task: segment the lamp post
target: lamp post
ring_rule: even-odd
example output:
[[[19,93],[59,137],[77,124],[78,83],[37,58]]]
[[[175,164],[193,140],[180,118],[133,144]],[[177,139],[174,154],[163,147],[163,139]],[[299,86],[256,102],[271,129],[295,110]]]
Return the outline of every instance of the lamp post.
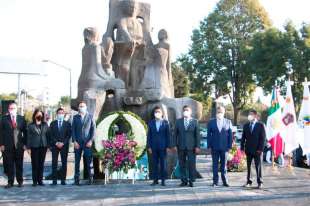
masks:
[[[21,92],[22,94],[21,85],[21,77],[24,76],[47,76],[45,75],[40,73],[24,72],[8,72],[10,71],[6,72],[7,71],[3,72],[1,70],[0,74],[17,75],[18,77],[18,89],[17,96],[18,106],[22,115],[23,115],[23,109],[24,111],[23,104],[21,104]]]
[[[55,62],[51,60],[45,59],[41,61],[45,63],[50,63],[62,68],[68,71],[70,75],[70,101],[71,103],[72,95],[72,69],[56,62]]]

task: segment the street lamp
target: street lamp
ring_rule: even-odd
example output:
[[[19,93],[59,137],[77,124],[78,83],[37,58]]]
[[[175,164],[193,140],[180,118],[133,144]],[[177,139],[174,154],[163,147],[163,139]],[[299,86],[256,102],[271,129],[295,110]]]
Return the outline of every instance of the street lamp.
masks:
[[[61,64],[55,62],[51,60],[45,59],[41,61],[45,63],[50,63],[60,67],[68,71],[69,71],[70,77],[70,101],[71,103],[72,95],[72,69]]]

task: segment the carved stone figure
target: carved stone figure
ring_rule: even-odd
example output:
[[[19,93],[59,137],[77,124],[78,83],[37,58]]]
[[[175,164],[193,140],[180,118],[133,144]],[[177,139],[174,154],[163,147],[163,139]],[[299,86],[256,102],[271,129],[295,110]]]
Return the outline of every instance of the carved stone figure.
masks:
[[[99,44],[98,45],[99,36],[98,32],[96,28],[89,27],[84,30],[84,40],[85,44],[82,50],[82,69],[80,77],[78,83],[81,87],[79,87],[79,95],[83,95],[82,93],[86,90],[87,90],[100,87],[103,85],[103,80],[108,78],[108,76],[105,72],[102,67],[101,60],[101,48]]]
[[[107,74],[111,77],[115,77],[115,72],[114,74],[113,68],[111,62],[112,57],[114,49],[114,45],[113,41],[111,37],[107,37],[109,38],[104,38],[101,45],[102,47],[102,66]]]
[[[151,112],[156,105],[160,105],[164,110],[165,116],[173,126],[176,119],[182,117],[182,108],[185,104],[191,106],[193,111],[193,117],[200,119],[202,114],[202,104],[188,97],[180,98],[174,98],[174,89],[171,68],[170,45],[168,42],[168,35],[166,30],[160,30],[158,34],[158,42],[155,46],[152,41],[150,29],[150,4],[131,0],[110,0],[109,5],[109,18],[106,33],[103,35],[101,45],[98,44],[98,33],[96,29],[92,28],[86,28],[84,32],[85,45],[82,51],[82,70],[78,84],[78,98],[71,102],[72,108],[77,109],[77,102],[82,100],[87,102],[89,108],[89,112],[94,114],[95,119],[99,118],[109,112],[120,110],[127,110],[135,113],[147,122],[151,117]],[[169,168],[173,168],[175,161],[172,156],[167,159],[172,161]]]

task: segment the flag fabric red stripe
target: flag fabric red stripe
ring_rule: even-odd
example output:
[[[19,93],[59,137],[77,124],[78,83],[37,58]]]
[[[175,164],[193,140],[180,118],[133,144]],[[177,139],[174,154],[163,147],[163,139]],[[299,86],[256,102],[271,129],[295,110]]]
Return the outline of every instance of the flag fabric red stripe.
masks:
[[[277,157],[278,159],[278,156],[282,153],[284,148],[283,147],[284,143],[283,145],[283,140],[280,135],[281,134],[277,134],[276,136],[269,140],[269,144],[270,143],[276,159]]]

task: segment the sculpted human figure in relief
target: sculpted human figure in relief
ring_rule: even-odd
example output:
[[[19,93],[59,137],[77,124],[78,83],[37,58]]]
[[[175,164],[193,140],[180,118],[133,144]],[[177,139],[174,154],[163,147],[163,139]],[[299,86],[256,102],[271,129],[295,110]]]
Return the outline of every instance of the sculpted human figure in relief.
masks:
[[[132,66],[132,60],[136,60],[141,53],[141,49],[144,45],[143,38],[143,31],[141,22],[139,21],[136,13],[138,6],[136,2],[132,0],[123,0],[122,3],[122,10],[124,17],[122,17],[116,25],[116,39],[115,44],[120,45],[121,51],[120,57],[117,64],[116,72],[116,76],[123,80],[125,82],[126,88],[133,87],[135,83],[135,79],[129,78],[134,75],[138,71],[129,71],[135,66]]]
[[[98,32],[96,28],[89,27],[83,30],[85,44],[82,50],[82,70],[79,79],[78,84],[81,85],[84,90],[90,89],[94,89],[99,88],[104,84],[104,80],[109,78],[108,77],[108,76],[102,67],[101,60],[101,46],[98,44],[99,38]]]

